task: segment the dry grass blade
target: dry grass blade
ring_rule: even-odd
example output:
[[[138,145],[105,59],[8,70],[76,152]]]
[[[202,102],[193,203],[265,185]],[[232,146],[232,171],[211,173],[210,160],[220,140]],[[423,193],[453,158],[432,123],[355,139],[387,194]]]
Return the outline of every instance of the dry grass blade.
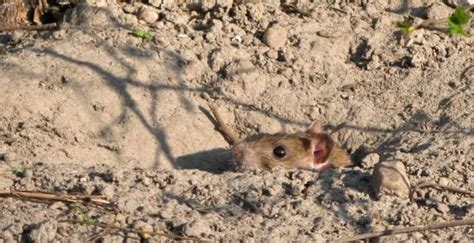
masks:
[[[100,222],[81,221],[79,220],[61,220],[57,222],[63,222],[77,224],[89,225],[98,227],[106,229],[111,229],[118,230],[130,233],[134,233],[142,235],[146,235],[146,234],[154,236],[159,236],[164,237],[169,239],[180,240],[189,240],[195,242],[212,242],[212,241],[200,239],[196,237],[191,237],[181,236],[170,234],[156,232],[141,230],[131,229],[123,227],[108,224]]]
[[[351,237],[339,239],[337,242],[348,242],[361,240],[384,236],[392,235],[403,234],[422,231],[438,229],[452,227],[470,225],[474,225],[474,218],[469,218],[469,219],[449,221],[447,222],[436,223],[426,226],[416,226],[404,228],[396,229],[392,229],[376,232],[362,234]]]
[[[422,182],[413,187],[410,192],[410,200],[414,201],[413,200],[413,196],[416,191],[418,191],[418,189],[425,187],[430,187],[435,188],[439,190],[445,190],[450,191],[456,193],[467,195],[471,197],[474,197],[474,192],[465,190],[459,188],[443,185],[437,183],[431,182]]]
[[[47,192],[31,191],[17,191],[14,190],[10,191],[0,191],[0,197],[15,197],[24,200],[47,201],[45,202],[56,201],[74,203],[78,203],[86,205],[92,205],[97,207],[106,209],[110,210],[114,210],[113,206],[109,201],[105,200],[98,196],[92,196],[73,194],[60,194]]]
[[[224,137],[229,144],[231,146],[235,144],[239,141],[238,137],[234,131],[229,127],[227,125],[223,120],[215,106],[209,103],[209,107],[218,125],[218,129]]]

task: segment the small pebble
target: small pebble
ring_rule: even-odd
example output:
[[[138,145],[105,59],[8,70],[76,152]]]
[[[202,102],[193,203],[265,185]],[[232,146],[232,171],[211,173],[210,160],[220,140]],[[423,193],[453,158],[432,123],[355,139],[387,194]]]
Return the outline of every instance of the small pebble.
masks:
[[[400,161],[384,161],[386,162],[381,162],[375,165],[373,172],[371,181],[373,189],[377,196],[385,193],[395,195],[406,199],[409,195],[410,189],[410,183],[406,174],[406,170],[404,164]]]
[[[428,19],[440,19],[449,17],[452,13],[452,9],[450,7],[443,3],[439,2],[435,2],[428,8],[426,14]]]
[[[129,4],[125,4],[122,8],[122,9],[125,13],[134,14],[138,11],[137,10],[136,6]]]
[[[273,59],[277,59],[278,57],[278,52],[275,50],[269,50],[266,54],[269,58]]]
[[[242,37],[238,35],[234,36],[231,40],[231,43],[235,45],[240,45],[242,42]]]
[[[442,177],[439,179],[439,184],[444,186],[448,186],[450,184],[450,180],[448,178]]]
[[[270,47],[274,49],[279,49],[285,46],[285,45],[287,41],[287,33],[286,29],[281,26],[277,24],[270,26],[265,32],[263,38],[263,42]]]
[[[448,206],[446,204],[442,203],[437,203],[436,208],[437,212],[438,210],[439,212],[444,214],[449,212],[450,210]]]
[[[157,21],[159,17],[158,13],[153,8],[145,6],[142,6],[138,12],[138,17],[139,19],[151,24]]]

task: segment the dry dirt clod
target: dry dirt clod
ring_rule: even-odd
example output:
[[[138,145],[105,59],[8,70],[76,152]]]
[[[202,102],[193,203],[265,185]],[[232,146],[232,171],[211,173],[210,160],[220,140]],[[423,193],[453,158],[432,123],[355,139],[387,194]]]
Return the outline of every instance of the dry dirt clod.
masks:
[[[371,184],[376,196],[381,196],[383,193],[395,195],[406,199],[409,195],[410,189],[410,185],[404,164],[400,161],[385,161],[379,163],[375,165],[372,175]]]
[[[266,29],[263,38],[263,42],[270,47],[274,49],[279,49],[285,46],[288,37],[287,36],[287,32],[285,28],[280,25],[276,24],[275,24]]]
[[[135,14],[137,11],[137,6],[135,5],[129,4],[127,4],[123,6],[122,9],[125,13],[131,14]]]
[[[371,153],[367,155],[362,159],[362,164],[364,168],[373,168],[380,160],[380,156],[376,153]]]
[[[159,16],[155,9],[147,6],[143,6],[139,9],[138,14],[137,18],[138,17],[141,20],[145,21],[145,22],[150,24],[153,23],[158,20]]]
[[[183,230],[184,231],[186,235],[193,236],[197,236],[205,234],[209,234],[211,226],[210,226],[208,221],[206,220],[196,220],[185,224]]]
[[[435,2],[437,3],[433,3],[427,10],[426,14],[428,19],[438,19],[445,18],[449,17],[452,13],[452,9],[445,4],[440,2]]]
[[[29,239],[33,241],[34,242],[49,242],[53,241],[56,235],[57,227],[57,222],[54,220],[49,220],[41,223],[31,231],[28,235]]]

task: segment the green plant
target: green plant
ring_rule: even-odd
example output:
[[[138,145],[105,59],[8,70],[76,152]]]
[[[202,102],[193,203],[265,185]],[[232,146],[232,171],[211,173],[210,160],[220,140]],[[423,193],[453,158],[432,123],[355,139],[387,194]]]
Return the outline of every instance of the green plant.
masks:
[[[12,166],[10,167],[13,174],[17,176],[23,177],[26,176],[27,171],[30,170],[34,171],[38,167],[34,166],[18,165],[14,166]]]
[[[399,27],[403,35],[407,35],[416,29],[415,28],[412,23],[406,22],[398,22],[397,25],[397,27]]]
[[[71,211],[78,221],[86,223],[93,223],[96,221],[90,217],[85,210],[80,204],[75,203],[71,203],[67,205],[70,211]]]
[[[69,211],[70,210],[74,212],[79,211],[81,211],[81,208],[79,204],[75,203],[72,203],[68,204]]]
[[[423,224],[426,225],[430,225],[434,223],[438,219],[438,215],[433,215],[429,214],[425,216],[423,220]]]
[[[463,28],[463,25],[467,24],[469,21],[471,17],[470,13],[464,8],[462,7],[457,7],[452,15],[447,19],[448,25],[448,33],[453,34],[460,34],[466,36],[468,36]]]
[[[258,22],[264,18],[264,13],[260,12],[257,12],[255,15],[255,20]]]
[[[150,41],[151,40],[153,36],[151,32],[146,31],[142,29],[134,29],[132,33],[135,37],[142,39],[146,41]]]
[[[414,25],[413,23],[406,21],[397,23],[397,26],[401,31],[404,36],[407,36],[414,31],[418,29],[440,30],[448,34],[457,34],[465,36],[469,36],[468,32],[462,27],[469,22],[471,18],[470,11],[474,6],[474,5],[469,5],[471,6],[465,7],[458,6],[450,17],[443,19],[429,19],[425,21],[418,25]],[[440,25],[444,25],[441,28]]]

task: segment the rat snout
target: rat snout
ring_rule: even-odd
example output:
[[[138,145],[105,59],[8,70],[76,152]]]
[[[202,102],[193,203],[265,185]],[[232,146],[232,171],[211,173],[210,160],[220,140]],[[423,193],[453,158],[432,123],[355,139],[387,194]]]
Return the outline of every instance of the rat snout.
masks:
[[[232,153],[234,157],[235,163],[239,166],[245,166],[253,164],[253,156],[254,158],[252,151],[245,146],[245,144],[238,144],[232,148]]]

